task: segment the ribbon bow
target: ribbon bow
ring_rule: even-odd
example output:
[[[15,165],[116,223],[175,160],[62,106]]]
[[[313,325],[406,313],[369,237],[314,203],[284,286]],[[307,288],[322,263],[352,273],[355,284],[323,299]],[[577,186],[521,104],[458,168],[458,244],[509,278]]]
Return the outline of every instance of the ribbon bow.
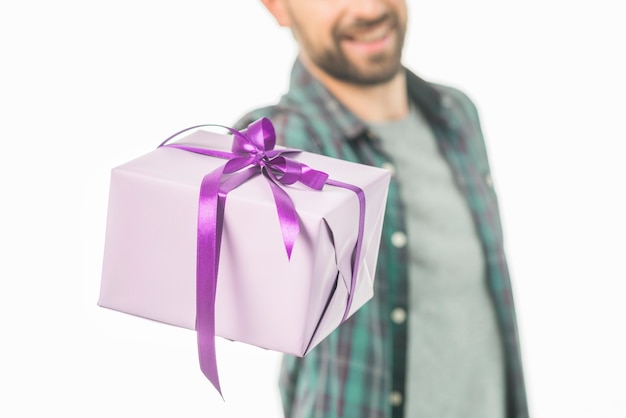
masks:
[[[274,149],[276,142],[275,128],[268,118],[261,118],[251,123],[248,128],[240,131],[221,125],[198,125],[176,133],[161,144],[162,147],[173,138],[189,130],[207,126],[218,126],[226,129],[233,134],[232,152],[229,153],[177,144],[171,144],[167,146],[205,155],[229,159],[219,175],[215,172],[215,180],[219,177],[218,185],[223,175],[236,173],[248,166],[248,170],[233,177],[230,181],[226,181],[222,190],[226,194],[259,172],[269,179],[269,184],[272,191],[288,258],[290,259],[294,244],[299,232],[297,213],[291,199],[280,185],[289,185],[299,182],[315,190],[321,190],[328,179],[328,174],[311,168],[304,164],[294,160],[286,158],[284,155],[301,152],[294,149]]]
[[[246,129],[239,131],[223,125],[209,124],[193,126],[176,133],[159,145],[229,160],[226,164],[205,175],[200,186],[198,210],[196,284],[196,324],[200,369],[222,396],[217,368],[215,344],[215,318],[214,311],[225,202],[228,193],[259,173],[267,179],[273,195],[287,255],[290,259],[299,230],[299,223],[294,204],[282,187],[299,182],[315,190],[321,190],[325,184],[349,189],[356,193],[359,200],[360,210],[358,239],[353,255],[352,279],[346,308],[342,321],[346,320],[349,313],[355,287],[361,250],[364,226],[365,197],[363,191],[356,186],[330,179],[326,173],[313,169],[302,163],[286,157],[301,150],[283,148],[275,150],[276,138],[274,127],[268,118],[261,118],[251,123]],[[234,135],[231,152],[218,151],[179,144],[166,144],[173,138],[187,131],[208,126],[225,128]]]

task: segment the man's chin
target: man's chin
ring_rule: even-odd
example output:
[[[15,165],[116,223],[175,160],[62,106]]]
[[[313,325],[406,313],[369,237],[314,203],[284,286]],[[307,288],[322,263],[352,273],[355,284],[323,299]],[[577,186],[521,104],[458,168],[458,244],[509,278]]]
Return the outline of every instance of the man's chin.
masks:
[[[387,83],[394,79],[402,69],[401,65],[398,63],[393,65],[381,67],[378,67],[370,65],[365,69],[361,68],[353,67],[349,69],[339,78],[352,84],[366,86],[373,86]]]
[[[350,78],[355,84],[370,85],[382,84],[391,81],[402,69],[400,58],[397,54],[387,53],[382,53],[364,57],[352,58],[346,57],[346,64],[345,68],[346,78]]]
[[[364,56],[352,57],[345,53],[343,54],[330,54],[315,56],[311,60],[313,65],[326,74],[333,78],[349,84],[364,86],[370,86],[382,84],[389,82],[401,71],[402,67],[399,55],[387,53],[368,56]]]

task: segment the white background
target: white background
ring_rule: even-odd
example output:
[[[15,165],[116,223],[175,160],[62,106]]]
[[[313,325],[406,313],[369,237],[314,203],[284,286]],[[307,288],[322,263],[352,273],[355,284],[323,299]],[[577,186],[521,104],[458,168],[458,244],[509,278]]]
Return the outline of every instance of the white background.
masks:
[[[154,149],[171,132],[198,123],[232,124],[246,110],[276,101],[284,91],[295,48],[288,31],[279,29],[258,1],[48,1],[3,1],[0,6],[0,336],[0,416],[161,417],[279,417],[276,384],[278,354],[219,339],[218,356],[226,402],[221,400],[198,370],[194,332],[163,325],[97,307],[110,168]],[[535,417],[626,417],[624,397],[626,367],[624,334],[626,274],[623,258],[625,226],[624,180],[626,68],[624,61],[625,26],[619,0],[532,0],[516,4],[492,0],[411,2],[411,22],[404,62],[424,78],[460,87],[474,99],[481,113],[503,215],[507,248],[514,281],[531,407]]]

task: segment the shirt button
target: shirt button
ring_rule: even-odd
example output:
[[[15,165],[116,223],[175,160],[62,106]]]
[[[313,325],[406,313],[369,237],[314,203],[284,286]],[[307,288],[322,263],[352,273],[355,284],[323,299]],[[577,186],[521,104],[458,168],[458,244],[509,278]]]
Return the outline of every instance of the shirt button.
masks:
[[[451,97],[447,95],[445,95],[441,97],[441,104],[444,108],[449,109],[451,106],[452,108],[453,101]]]
[[[396,324],[401,324],[405,322],[406,318],[406,310],[402,308],[398,307],[391,311],[391,317],[392,321]]]
[[[389,402],[392,406],[396,407],[401,405],[403,401],[403,397],[402,394],[398,391],[392,391],[389,395]]]
[[[384,162],[383,164],[382,162],[381,168],[382,168],[389,171],[392,176],[395,174],[395,167],[392,163],[388,162]]]
[[[405,233],[401,231],[395,231],[391,236],[391,242],[393,246],[397,248],[401,248],[405,246],[407,242],[407,237]]]
[[[490,174],[486,174],[485,178],[485,182],[486,184],[489,188],[493,188],[493,182],[492,178]]]

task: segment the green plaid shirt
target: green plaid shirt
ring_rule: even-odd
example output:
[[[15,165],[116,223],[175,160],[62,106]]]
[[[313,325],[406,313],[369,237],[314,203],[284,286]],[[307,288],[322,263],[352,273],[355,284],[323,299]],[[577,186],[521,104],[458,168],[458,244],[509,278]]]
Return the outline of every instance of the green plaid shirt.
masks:
[[[406,231],[404,208],[399,193],[399,187],[410,187],[410,180],[391,177],[373,298],[335,331],[303,358],[284,355],[280,379],[281,394],[286,418],[395,418],[404,416],[402,397],[405,388],[407,352],[407,321],[397,324],[390,317],[395,308],[409,309],[407,259],[406,246],[398,249],[391,244],[391,235],[396,231]],[[409,97],[427,118],[443,155],[453,170],[459,187],[468,201],[486,256],[488,286],[495,305],[506,356],[508,417],[527,417],[528,413],[515,311],[508,269],[503,248],[503,239],[496,196],[493,189],[487,156],[476,108],[464,94],[454,89],[425,82],[407,70],[407,85]],[[368,130],[367,126],[332,96],[326,88],[305,69],[301,62],[296,61],[292,71],[290,88],[277,105],[255,110],[244,116],[235,126],[241,128],[262,116],[268,117],[275,125],[279,143],[291,147],[379,167],[392,161],[382,150],[378,141]]]

